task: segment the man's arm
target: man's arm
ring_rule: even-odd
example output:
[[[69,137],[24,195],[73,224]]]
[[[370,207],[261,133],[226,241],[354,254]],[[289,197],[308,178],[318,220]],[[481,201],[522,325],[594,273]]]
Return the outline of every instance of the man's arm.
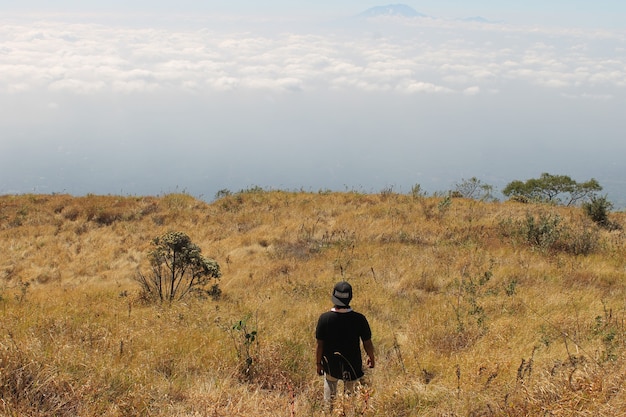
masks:
[[[324,371],[323,370],[322,362],[323,354],[323,348],[324,344],[323,340],[317,339],[316,354],[316,358],[317,374],[319,375],[323,375]]]
[[[368,340],[363,342],[363,346],[366,353],[368,357],[367,362],[369,368],[374,368],[375,366],[375,361],[374,348],[373,343],[371,339]]]

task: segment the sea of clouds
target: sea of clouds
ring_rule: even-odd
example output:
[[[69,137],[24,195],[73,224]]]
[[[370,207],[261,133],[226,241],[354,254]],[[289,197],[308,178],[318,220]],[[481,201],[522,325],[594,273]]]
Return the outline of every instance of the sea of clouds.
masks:
[[[292,22],[253,20],[214,21],[189,18],[188,30],[181,21],[155,19],[152,26],[145,19],[126,17],[122,21],[95,16],[30,15],[17,19],[4,18],[0,30],[0,90],[5,94],[32,92],[66,92],[76,94],[155,92],[171,89],[193,93],[242,89],[265,89],[269,91],[304,91],[353,89],[404,94],[434,93],[439,94],[493,94],[515,81],[557,90],[560,94],[574,98],[608,100],[626,86],[626,33],[600,30],[526,27],[438,20],[393,18],[374,21],[352,20],[329,22],[317,26],[307,25],[308,31],[299,33]]]
[[[157,193],[180,187],[205,196],[223,188],[239,189],[254,184],[266,187],[322,189],[360,188],[373,192],[391,186],[406,190],[416,182],[441,191],[455,182],[475,175],[499,187],[511,180],[538,176],[542,172],[571,175],[582,181],[595,176],[613,192],[623,187],[624,169],[617,155],[623,155],[625,123],[622,113],[626,97],[626,31],[527,26],[424,18],[341,19],[322,22],[264,18],[200,15],[20,14],[0,17],[0,164],[0,192]]]

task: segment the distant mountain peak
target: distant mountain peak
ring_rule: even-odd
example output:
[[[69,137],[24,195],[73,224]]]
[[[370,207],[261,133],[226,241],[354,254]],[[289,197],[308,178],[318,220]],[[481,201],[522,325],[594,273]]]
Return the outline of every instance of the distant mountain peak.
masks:
[[[403,4],[389,4],[391,5],[380,6],[376,6],[368,9],[364,12],[358,15],[359,17],[363,17],[367,18],[372,17],[388,16],[403,17],[413,18],[414,17],[428,17],[423,14],[418,12],[411,7]]]

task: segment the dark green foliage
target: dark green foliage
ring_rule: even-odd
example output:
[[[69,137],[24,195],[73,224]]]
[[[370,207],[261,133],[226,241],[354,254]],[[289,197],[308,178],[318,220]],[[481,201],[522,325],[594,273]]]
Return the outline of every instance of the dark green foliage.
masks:
[[[593,179],[580,183],[565,175],[552,175],[548,173],[542,173],[540,178],[530,179],[524,182],[517,180],[510,183],[503,189],[502,193],[506,196],[517,200],[522,199],[526,199],[530,201],[549,202],[568,206],[575,205],[594,197],[596,193],[603,190],[597,180]]]
[[[226,189],[221,189],[215,193],[215,200],[218,200],[229,196],[233,194],[232,193],[230,190]]]
[[[583,203],[582,207],[584,212],[590,219],[603,228],[610,230],[615,230],[621,227],[617,224],[609,220],[609,212],[613,209],[613,204],[604,196],[600,197],[594,196],[587,202]]]
[[[140,283],[144,298],[152,300],[169,301],[179,300],[192,292],[200,292],[211,295],[215,298],[221,294],[215,283],[209,290],[204,289],[213,281],[220,278],[221,274],[219,265],[216,261],[202,256],[200,248],[192,242],[188,235],[182,232],[169,232],[153,240],[154,249],[150,251],[149,256],[151,268],[151,276],[146,276],[140,273],[136,279]]]
[[[250,330],[249,321],[252,316],[248,315],[234,324],[229,331],[235,347],[237,355],[241,362],[241,371],[242,375],[247,381],[251,382],[254,377],[254,373],[255,355],[253,351],[258,347],[257,330],[251,328]]]
[[[558,215],[542,214],[537,218],[536,218],[530,214],[528,214],[521,230],[520,231],[523,236],[524,240],[532,246],[543,250],[555,247],[563,232],[561,225],[561,219]]]
[[[599,245],[599,239],[597,228],[584,225],[577,227],[567,226],[558,214],[540,213],[537,217],[529,212],[524,220],[514,221],[510,219],[500,222],[501,235],[523,243],[543,253],[563,252],[575,255],[587,255],[595,251]]]

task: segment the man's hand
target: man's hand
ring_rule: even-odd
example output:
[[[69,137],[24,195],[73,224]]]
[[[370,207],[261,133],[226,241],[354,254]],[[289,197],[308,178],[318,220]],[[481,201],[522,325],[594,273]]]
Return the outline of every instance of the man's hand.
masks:
[[[371,339],[369,340],[365,341],[364,340],[363,345],[368,357],[367,360],[367,364],[369,368],[374,368],[375,364],[375,360],[374,347],[372,342]]]
[[[321,376],[322,375],[324,374],[323,365],[322,367],[323,350],[324,344],[323,340],[317,339],[316,350],[316,356],[317,374]]]

